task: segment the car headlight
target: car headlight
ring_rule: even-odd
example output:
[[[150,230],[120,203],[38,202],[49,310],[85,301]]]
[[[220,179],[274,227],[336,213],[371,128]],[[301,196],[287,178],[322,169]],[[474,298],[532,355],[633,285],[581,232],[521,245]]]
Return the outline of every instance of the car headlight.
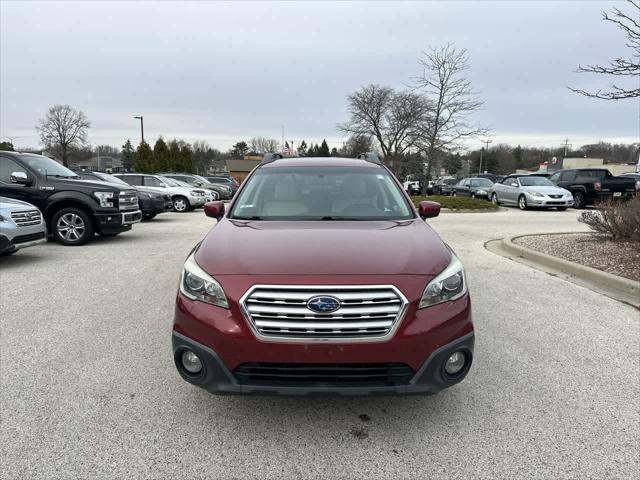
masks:
[[[452,258],[448,266],[430,282],[426,287],[421,298],[418,308],[423,308],[459,298],[465,294],[467,290],[465,276],[463,267],[460,261],[456,256],[452,254]]]
[[[103,192],[97,191],[99,192],[93,192],[93,195],[97,198],[99,202],[101,207],[112,207],[114,206],[113,201],[114,196],[114,192]]]
[[[190,194],[193,196],[200,196],[200,193],[198,191],[192,190],[194,191],[190,191]]]
[[[534,191],[527,191],[528,194],[534,197],[544,197],[544,195],[538,192]]]
[[[224,292],[219,283],[198,266],[194,258],[195,254],[191,254],[184,264],[180,282],[180,290],[182,294],[189,298],[225,308],[229,308],[228,301]]]

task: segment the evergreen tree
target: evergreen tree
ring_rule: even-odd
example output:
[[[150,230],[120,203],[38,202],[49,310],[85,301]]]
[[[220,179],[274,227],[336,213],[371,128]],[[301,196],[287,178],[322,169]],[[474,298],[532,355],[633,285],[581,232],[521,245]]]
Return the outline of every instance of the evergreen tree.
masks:
[[[523,151],[522,147],[519,144],[513,151],[513,155],[515,162],[516,168],[524,168],[524,161],[523,163],[524,158]]]
[[[180,171],[179,167],[180,159],[179,160],[180,152],[180,148],[176,139],[170,141],[168,145],[167,164],[167,171],[173,172]]]
[[[14,151],[13,143],[4,141],[2,142],[0,142],[0,150],[7,151]]]
[[[323,141],[319,148],[317,152],[317,156],[324,157],[329,157],[330,155],[330,150],[326,141],[326,140],[323,139]]]
[[[331,150],[331,157],[339,157],[339,153],[336,147],[333,147]]]
[[[193,169],[193,153],[189,144],[184,143],[180,146],[179,155],[179,168],[181,172],[192,173]]]
[[[122,163],[123,167],[126,172],[131,171],[133,164],[134,150],[130,140],[128,138],[125,143],[122,147]]]
[[[168,156],[169,154],[167,145],[161,136],[159,137],[156,142],[153,149],[153,171],[158,172],[166,172],[168,169]]]
[[[134,171],[141,173],[151,173],[152,162],[153,158],[153,153],[149,145],[145,142],[141,142],[135,152],[133,158]]]
[[[308,147],[305,141],[303,139],[302,141],[299,146],[298,145],[297,152],[298,156],[303,157],[307,155],[307,151]]]
[[[235,158],[239,159],[243,159],[246,154],[248,153],[249,149],[249,148],[248,144],[244,141],[240,141],[233,145],[231,152],[232,156]]]

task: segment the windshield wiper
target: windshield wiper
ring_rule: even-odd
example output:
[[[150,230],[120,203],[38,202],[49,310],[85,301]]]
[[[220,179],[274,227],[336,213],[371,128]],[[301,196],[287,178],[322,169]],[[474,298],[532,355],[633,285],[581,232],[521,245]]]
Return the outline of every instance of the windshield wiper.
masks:
[[[235,216],[231,219],[238,220],[263,220],[263,218],[259,216],[253,216],[249,217],[241,216]]]

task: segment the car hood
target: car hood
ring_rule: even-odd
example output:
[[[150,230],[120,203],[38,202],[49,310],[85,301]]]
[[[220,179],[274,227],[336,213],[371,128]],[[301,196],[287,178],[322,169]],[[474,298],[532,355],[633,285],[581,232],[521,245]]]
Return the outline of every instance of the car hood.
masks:
[[[50,176],[49,181],[55,180],[55,183],[51,183],[57,189],[67,187],[81,186],[93,189],[97,191],[101,190],[128,191],[135,191],[134,187],[122,185],[121,184],[95,180],[73,179],[62,179],[58,178],[52,179]]]
[[[0,196],[0,209],[8,209],[25,208],[32,209],[36,208],[30,203],[14,199]]]
[[[441,239],[425,222],[418,219],[403,221],[244,221],[224,219],[212,229],[200,245],[195,256],[196,262],[211,275],[395,275],[399,274],[436,275],[450,263],[451,253]]]
[[[570,193],[566,189],[558,187],[552,186],[523,186],[522,189],[526,191],[533,191],[541,193],[547,195],[556,195]]]

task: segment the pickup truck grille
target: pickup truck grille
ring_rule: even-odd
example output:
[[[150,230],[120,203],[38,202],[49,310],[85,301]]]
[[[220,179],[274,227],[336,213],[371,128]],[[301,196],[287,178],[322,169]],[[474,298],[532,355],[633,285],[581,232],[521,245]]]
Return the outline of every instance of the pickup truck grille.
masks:
[[[136,191],[121,191],[119,197],[119,210],[123,211],[134,210],[138,210],[138,197]]]
[[[38,225],[42,222],[41,214],[39,210],[29,210],[27,211],[20,211],[11,213],[11,217],[15,224],[19,227],[24,227]]]
[[[408,302],[395,287],[386,285],[346,286],[286,286],[264,285],[252,287],[241,300],[241,305],[247,319],[259,337],[272,340],[291,339],[319,339],[324,340],[369,339],[373,340],[387,338],[396,327],[405,311]],[[339,307],[335,311],[320,313],[309,308],[309,302],[318,297],[330,297],[339,301]]]

